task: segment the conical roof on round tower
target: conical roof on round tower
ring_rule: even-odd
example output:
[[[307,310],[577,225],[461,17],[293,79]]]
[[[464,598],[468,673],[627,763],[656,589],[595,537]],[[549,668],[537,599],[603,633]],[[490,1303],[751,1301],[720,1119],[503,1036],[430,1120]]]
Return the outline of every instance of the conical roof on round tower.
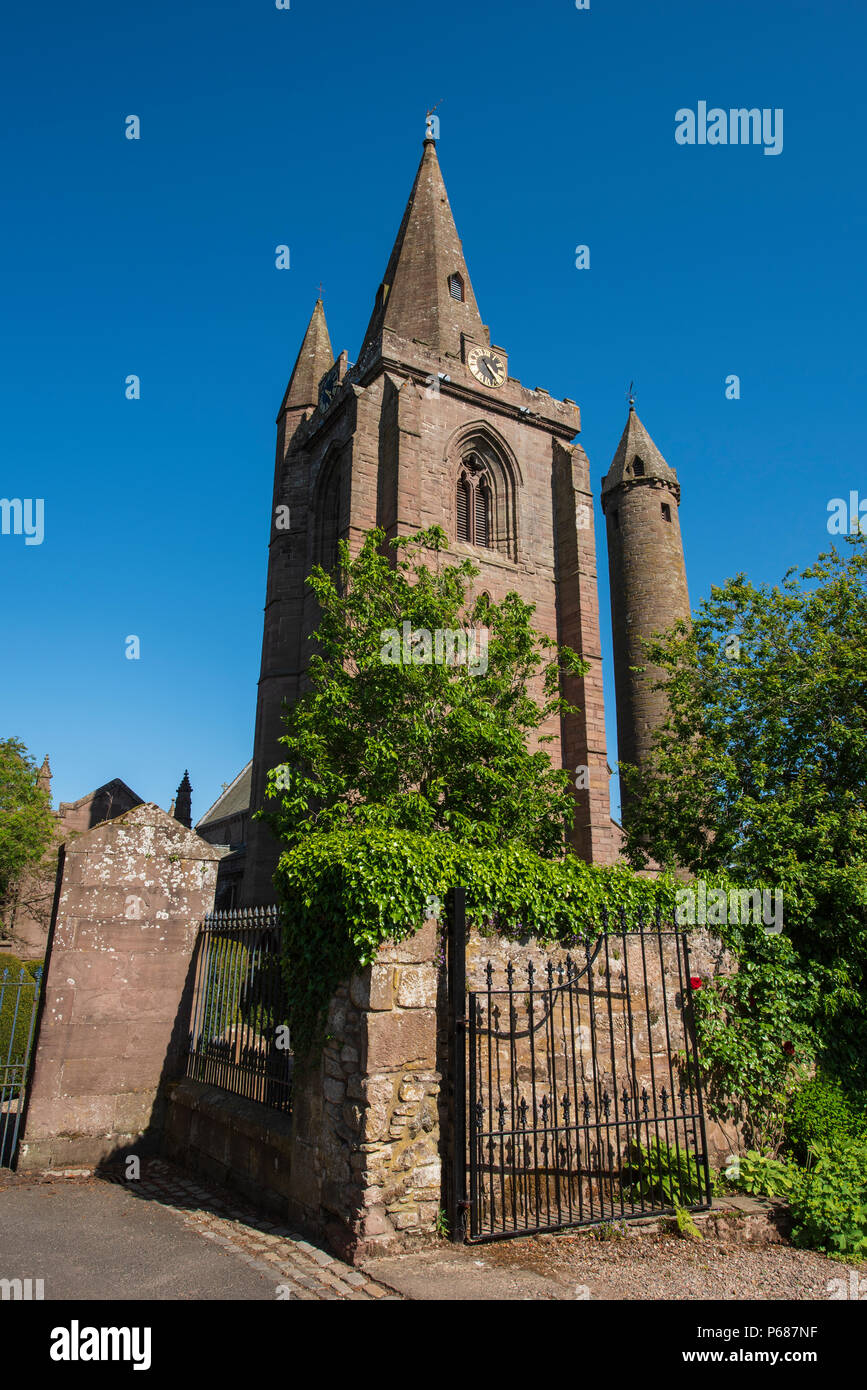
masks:
[[[603,508],[606,496],[623,483],[630,483],[640,478],[655,479],[666,482],[679,502],[680,488],[675,470],[669,466],[637,415],[634,406],[630,405],[628,419],[610,467],[602,483]],[[636,460],[641,465],[640,469],[636,468]]]

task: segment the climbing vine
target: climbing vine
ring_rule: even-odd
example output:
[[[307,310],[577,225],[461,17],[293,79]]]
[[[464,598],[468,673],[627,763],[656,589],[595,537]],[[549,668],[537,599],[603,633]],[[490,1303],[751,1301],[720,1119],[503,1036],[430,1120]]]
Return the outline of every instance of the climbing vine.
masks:
[[[364,828],[310,835],[283,854],[275,881],[285,910],[284,958],[293,1038],[301,1055],[321,1036],[327,1002],[340,980],[371,963],[383,942],[401,940],[419,930],[434,903],[445,904],[450,889],[458,885],[466,888],[468,921],[481,931],[517,938],[531,934],[541,941],[566,941],[601,930],[605,912],[614,917],[623,909],[631,922],[639,911],[673,913],[676,880],[666,875],[656,879],[642,878],[627,868],[589,865],[571,853],[558,860],[546,860],[524,845],[508,843],[497,848],[477,847],[458,842],[446,833],[425,835],[404,831]]]

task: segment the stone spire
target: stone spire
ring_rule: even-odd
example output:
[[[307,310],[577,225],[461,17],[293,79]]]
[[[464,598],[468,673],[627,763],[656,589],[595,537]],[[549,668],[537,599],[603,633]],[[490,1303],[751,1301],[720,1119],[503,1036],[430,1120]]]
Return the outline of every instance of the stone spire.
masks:
[[[323,302],[320,296],[317,300],[283,400],[282,410],[314,406],[318,403],[318,383],[333,364],[334,359],[325,316]]]
[[[177,790],[174,806],[174,818],[189,829],[192,825],[191,808],[191,794],[192,790],[188,772],[187,769]]]
[[[439,353],[460,356],[462,331],[478,343],[488,344],[489,338],[481,320],[437,157],[435,140],[429,136],[424,142],[422,158],[359,355],[360,364],[385,329],[406,340],[418,339]]]
[[[46,753],[37,776],[37,784],[40,789],[47,792],[50,796],[52,778],[49,757]]]

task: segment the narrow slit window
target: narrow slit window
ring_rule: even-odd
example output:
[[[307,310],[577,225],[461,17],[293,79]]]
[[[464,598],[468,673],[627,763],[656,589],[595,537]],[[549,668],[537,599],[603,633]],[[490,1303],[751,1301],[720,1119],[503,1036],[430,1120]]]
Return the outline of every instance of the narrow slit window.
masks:
[[[671,512],[670,505],[666,503],[661,503],[661,514],[664,521],[671,522]]]
[[[330,480],[321,505],[319,561],[323,568],[330,573],[337,568],[340,509],[340,477],[339,472]]]
[[[613,529],[618,530],[619,528],[619,515],[617,510],[614,510],[611,515],[612,515],[612,521]]]

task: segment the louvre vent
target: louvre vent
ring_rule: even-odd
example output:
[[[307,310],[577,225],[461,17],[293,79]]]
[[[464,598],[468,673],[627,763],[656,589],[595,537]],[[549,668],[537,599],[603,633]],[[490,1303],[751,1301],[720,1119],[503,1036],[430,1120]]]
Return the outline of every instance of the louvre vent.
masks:
[[[458,483],[457,500],[457,539],[469,542],[468,485],[463,479]]]
[[[475,542],[477,546],[489,547],[489,517],[488,512],[489,506],[488,491],[483,485],[476,490],[475,501]]]

